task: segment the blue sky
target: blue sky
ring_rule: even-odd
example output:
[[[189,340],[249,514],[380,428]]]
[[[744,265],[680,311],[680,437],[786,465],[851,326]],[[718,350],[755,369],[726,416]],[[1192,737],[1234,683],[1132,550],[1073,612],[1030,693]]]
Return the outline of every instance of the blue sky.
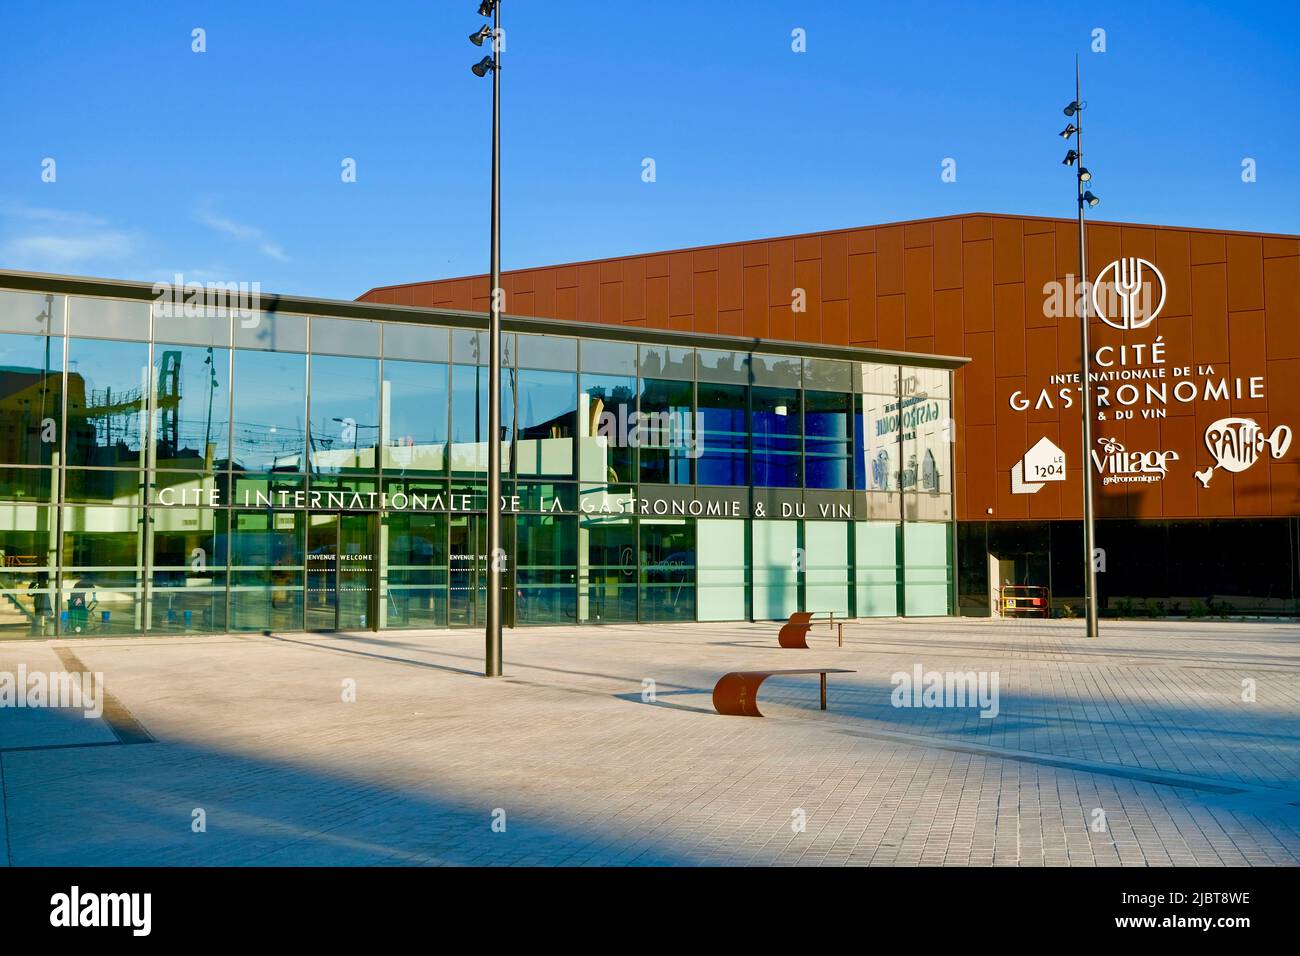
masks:
[[[1300,234],[1300,3],[820,3],[766,0],[585,3],[505,0],[503,262],[511,268],[979,210],[1040,215],[1073,215],[1071,172],[1061,166],[1063,105],[1073,97],[1073,55],[1081,54],[1088,111],[1087,159],[1106,219]],[[482,54],[465,39],[480,23],[476,0],[228,3],[61,3],[10,5],[0,37],[0,267],[153,281],[180,271],[187,279],[259,281],[264,291],[353,298],[372,286],[482,272],[487,266],[490,84],[467,69]],[[193,28],[206,29],[207,52],[191,52]],[[341,162],[357,162],[357,183],[341,182]],[[791,51],[793,29],[806,30],[807,53]],[[957,181],[941,182],[943,159],[956,159]],[[1105,29],[1106,52],[1090,52],[1093,29]],[[1257,163],[1257,182],[1242,183],[1241,162]],[[42,160],[55,159],[56,181],[41,182]],[[656,182],[641,181],[645,157],[656,162]]]

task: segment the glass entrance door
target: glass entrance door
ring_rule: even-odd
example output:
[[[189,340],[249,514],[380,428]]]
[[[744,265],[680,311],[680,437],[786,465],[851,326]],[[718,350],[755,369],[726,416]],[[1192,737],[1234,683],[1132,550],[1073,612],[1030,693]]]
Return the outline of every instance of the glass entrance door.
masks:
[[[485,514],[463,513],[451,515],[449,519],[449,601],[449,627],[485,626],[488,577],[487,520]],[[501,610],[503,627],[515,627],[514,574],[508,559],[501,575]],[[514,516],[502,515],[501,540],[508,556],[511,551],[510,545],[515,533]]]
[[[485,625],[485,618],[487,573],[486,538],[486,519],[477,514],[453,514],[450,521],[449,562],[449,624],[453,627],[468,627]]]
[[[305,629],[311,631],[361,630],[374,628],[375,556],[373,545],[375,517],[368,514],[313,513],[309,517],[307,533]]]
[[[372,514],[340,514],[339,526],[338,613],[336,628],[340,630],[374,630],[377,622],[376,605],[375,571],[377,564],[373,542],[377,539],[373,532],[377,517]]]

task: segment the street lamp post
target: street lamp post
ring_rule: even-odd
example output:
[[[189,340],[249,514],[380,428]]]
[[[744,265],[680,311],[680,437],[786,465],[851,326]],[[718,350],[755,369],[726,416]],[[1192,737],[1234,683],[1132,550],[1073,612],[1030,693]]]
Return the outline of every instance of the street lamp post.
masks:
[[[479,16],[492,16],[492,25],[482,27],[469,38],[477,47],[490,37],[493,52],[470,68],[479,77],[492,73],[491,248],[489,302],[489,375],[487,525],[488,575],[485,651],[485,677],[499,677],[502,673],[501,583],[504,559],[500,544],[501,507],[500,396],[501,356],[500,219],[500,80],[503,45],[500,41],[500,0],[481,0]]]
[[[1087,638],[1099,636],[1095,562],[1095,539],[1091,458],[1092,444],[1092,408],[1090,379],[1089,308],[1090,289],[1086,261],[1085,210],[1089,207],[1095,207],[1100,200],[1086,187],[1093,177],[1084,164],[1081,114],[1085,105],[1082,100],[1078,58],[1076,56],[1076,97],[1063,111],[1074,120],[1059,134],[1064,138],[1075,137],[1075,148],[1068,151],[1063,163],[1069,166],[1077,162],[1076,178],[1079,255],[1079,311],[1081,354],[1081,386],[1084,561],[1084,595]]]

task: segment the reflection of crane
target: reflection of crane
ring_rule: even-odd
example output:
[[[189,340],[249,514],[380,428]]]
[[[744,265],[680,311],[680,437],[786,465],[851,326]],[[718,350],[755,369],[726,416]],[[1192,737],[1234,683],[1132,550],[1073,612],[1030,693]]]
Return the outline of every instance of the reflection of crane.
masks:
[[[143,410],[142,390],[138,389],[119,390],[116,394],[110,385],[101,390],[92,389],[80,416],[88,420],[103,419],[104,439],[96,443],[105,449],[115,446],[115,425],[120,425],[121,439],[125,441],[137,419],[136,415]],[[70,401],[69,410],[74,417],[78,413]],[[95,430],[97,435],[99,428],[97,424]]]
[[[158,385],[157,405],[160,415],[159,445],[169,450],[167,457],[173,457],[179,449],[178,409],[180,398],[180,376],[181,354],[178,350],[166,350],[161,355]]]

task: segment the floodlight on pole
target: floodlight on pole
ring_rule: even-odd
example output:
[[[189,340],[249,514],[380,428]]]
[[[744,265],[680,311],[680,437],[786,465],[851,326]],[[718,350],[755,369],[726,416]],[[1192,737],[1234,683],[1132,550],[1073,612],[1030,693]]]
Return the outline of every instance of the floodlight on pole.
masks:
[[[479,7],[479,16],[492,18],[491,26],[486,24],[468,38],[478,47],[490,37],[495,56],[488,55],[470,68],[476,76],[483,77],[489,72],[493,73],[492,92],[490,271],[488,329],[488,460],[486,545],[488,558],[484,673],[486,677],[502,676],[502,587],[506,561],[501,535],[501,364],[501,313],[503,308],[500,269],[500,121],[502,44],[495,42],[500,36],[500,0],[483,0]]]
[[[1091,291],[1088,282],[1086,248],[1085,208],[1096,206],[1099,200],[1083,186],[1092,179],[1091,174],[1083,165],[1082,122],[1081,112],[1085,105],[1082,99],[1078,59],[1076,55],[1076,98],[1063,109],[1066,116],[1078,118],[1059,135],[1066,138],[1072,134],[1076,137],[1075,148],[1068,151],[1062,164],[1073,165],[1077,159],[1076,190],[1079,254],[1079,281],[1082,292],[1078,299],[1080,315],[1081,372],[1080,376],[1082,433],[1081,466],[1083,493],[1083,575],[1086,633],[1089,638],[1098,636],[1098,613],[1092,478],[1092,395],[1090,379],[1090,354],[1088,304]]]

